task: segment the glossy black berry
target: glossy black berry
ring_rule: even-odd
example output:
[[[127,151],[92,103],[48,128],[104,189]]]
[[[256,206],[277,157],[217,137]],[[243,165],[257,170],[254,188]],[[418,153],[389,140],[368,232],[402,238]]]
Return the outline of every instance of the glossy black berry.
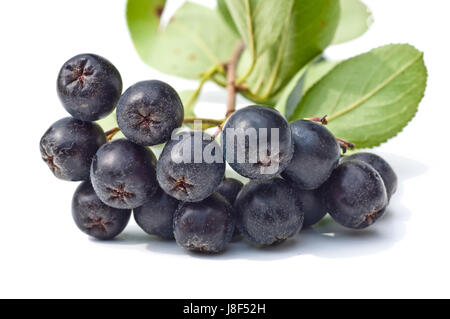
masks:
[[[65,180],[72,181],[89,180],[89,171],[92,159],[100,146],[106,142],[106,138],[104,133],[100,126],[95,123],[78,120],[70,117],[66,117],[56,122],[45,132],[40,141],[40,150],[42,158],[56,177]]]
[[[57,82],[57,93],[65,109],[74,117],[81,120],[90,121],[98,120],[105,117],[113,111],[116,105],[122,91],[122,82],[120,74],[111,62],[100,56],[93,54],[80,54],[68,60],[62,67],[58,75]]]
[[[165,83],[157,80],[137,82],[125,91],[119,100],[117,107],[117,123],[123,134],[130,140],[138,144],[151,146],[167,142],[171,137],[172,131],[182,125],[184,116],[184,112],[182,103],[177,93],[172,87]]]
[[[243,187],[236,200],[234,205],[237,215],[237,226],[241,234],[251,243],[262,246],[267,246],[281,242],[295,235],[302,227],[304,218],[303,205],[296,193],[296,190],[286,181],[280,178],[274,178],[267,180],[257,180],[251,181]]]
[[[385,185],[379,173],[373,167],[368,164],[358,160],[352,160],[340,164],[334,171],[328,180],[321,189],[324,203],[328,213],[340,224],[349,228],[360,229],[365,228],[371,225],[384,214],[388,200]]]
[[[235,214],[233,208],[224,197],[217,193],[215,193],[202,201],[194,203],[190,203],[186,202],[180,205],[174,216],[174,234],[177,244],[185,249],[207,253],[215,253],[223,251],[228,243],[231,239],[235,225]]]
[[[370,165],[379,173],[383,180],[387,191],[387,194],[389,198],[396,192],[398,180],[396,174],[390,165],[384,159],[377,155],[372,153],[363,152],[359,153],[344,157],[340,160],[343,162],[351,160],[359,160],[367,163]]]
[[[79,229],[90,236],[103,240],[112,239],[121,233],[127,225],[131,214],[131,210],[113,208],[104,204],[97,196],[90,182],[86,181],[79,185],[74,194],[72,202],[72,215],[75,222]]]
[[[224,178],[223,180],[217,189],[216,192],[220,194],[225,197],[230,204],[233,205],[238,194],[242,188],[243,187],[243,183],[233,178]],[[237,227],[235,227],[233,234],[233,239],[235,239],[240,235],[239,231]]]
[[[269,107],[255,105],[241,109],[232,114],[224,126],[221,137],[221,143],[223,147],[224,157],[233,169],[238,173],[243,176],[254,179],[267,179],[277,175],[283,171],[291,160],[293,153],[293,145],[289,125],[285,118],[277,111]]]
[[[303,206],[304,216],[303,228],[307,228],[312,226],[316,224],[324,218],[326,214],[326,209],[323,203],[322,196],[320,189],[316,190],[303,190],[296,188],[296,193],[300,200]]]
[[[334,168],[338,165],[340,156],[340,148],[338,143],[335,138],[331,133],[324,125],[310,121],[304,120],[298,120],[290,124],[294,146],[294,154],[292,159],[282,174],[283,177],[291,181],[299,188],[307,190],[316,189],[326,181],[331,174]]]
[[[231,205],[233,205],[236,198],[243,186],[243,183],[236,179],[232,178],[224,178],[223,180],[218,187],[216,191],[218,193],[225,197]]]
[[[125,139],[117,139],[103,145],[97,152],[93,158],[90,175],[93,186],[100,199],[106,204],[115,208],[130,209],[138,207],[144,204],[148,198],[152,196],[157,189],[156,174],[153,164],[153,160],[152,151],[145,147],[136,144]]]
[[[191,131],[178,134],[175,139],[168,142],[165,146],[157,164],[157,177],[159,184],[164,191],[171,196],[183,201],[192,202],[200,201],[206,198],[214,192],[223,179],[225,170],[221,149],[217,142],[212,137],[205,133],[200,131]]]
[[[159,187],[155,194],[148,199],[145,204],[133,210],[133,214],[136,222],[146,233],[166,239],[174,239],[173,230],[173,216],[180,203],[178,200],[168,195]]]

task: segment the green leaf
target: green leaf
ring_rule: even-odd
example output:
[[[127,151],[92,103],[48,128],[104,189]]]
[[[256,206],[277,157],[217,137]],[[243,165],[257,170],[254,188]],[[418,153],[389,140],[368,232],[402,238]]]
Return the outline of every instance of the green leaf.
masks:
[[[190,105],[190,107],[188,102],[195,92],[195,90],[186,90],[178,92],[180,98],[183,104],[184,108],[184,117],[194,117],[195,115],[194,111],[195,105],[195,103],[191,103]]]
[[[304,82],[302,89],[303,94],[307,92],[311,87],[320,80],[327,74],[337,65],[341,62],[339,61],[322,60],[316,63],[311,64],[308,68],[305,75]]]
[[[290,120],[295,120],[307,117],[327,115],[329,121],[328,128],[337,136],[356,144],[358,148],[372,147],[380,144],[399,133],[415,115],[419,104],[423,97],[426,86],[427,74],[422,52],[407,44],[394,44],[381,47],[343,62],[339,64],[308,91],[298,106]]]
[[[236,26],[234,22],[225,0],[217,0],[217,8],[219,12],[224,20],[228,25],[233,32],[237,35],[239,35],[239,31],[238,31]]]
[[[235,171],[227,164],[226,167],[225,176],[228,178],[232,178],[236,179],[240,181],[245,185],[246,184],[251,180],[239,174]]]
[[[281,3],[291,5],[290,9],[285,17],[280,22],[283,27],[281,34],[276,40],[274,45],[265,51],[263,55],[257,61],[254,70],[247,81],[251,92],[263,101],[276,94],[291,80],[293,76],[307,64],[319,55],[332,41],[338,23],[340,6],[336,0],[285,0]],[[275,1],[279,4],[282,1]]]
[[[165,2],[161,0],[128,0],[127,9],[127,20],[132,39],[137,51],[142,59],[153,68],[165,73],[191,79],[197,79],[205,72],[215,66],[220,65],[229,58],[238,40],[237,36],[229,28],[217,11],[187,1],[174,15],[164,30],[160,30],[160,18]]]
[[[266,0],[262,1],[256,0],[224,0],[229,12],[239,33],[250,51],[253,58],[257,58],[269,47],[275,44],[283,29],[283,21],[288,15],[293,1]],[[226,12],[223,7],[221,12]]]
[[[143,60],[150,56],[158,37],[158,31],[162,14],[167,0],[128,0],[127,4],[126,13],[127,22],[131,37],[137,51]]]
[[[106,117],[100,120],[96,121],[96,123],[100,125],[105,132],[114,128],[118,127],[116,117],[116,110],[113,111],[113,112]]]
[[[117,127],[118,127],[117,121],[116,118],[116,111],[115,109],[112,113],[105,118],[97,121],[95,122],[100,125],[104,131],[105,132]],[[125,137],[121,131],[120,131],[114,135],[113,139],[124,138],[126,138]]]
[[[360,36],[366,32],[369,28],[373,22],[373,17],[371,12],[367,6],[359,0],[340,0],[341,12],[340,19],[336,33],[333,40],[333,44],[337,44],[347,42],[356,38]]]
[[[304,77],[306,71],[306,67],[298,72],[286,86],[277,97],[278,97],[275,109],[284,114],[288,119],[300,101],[301,97],[303,93]],[[293,109],[292,106],[293,103],[295,106]]]
[[[287,118],[291,117],[297,106],[300,102],[304,94],[318,81],[340,62],[324,60],[321,58],[316,61],[307,65],[298,72],[280,93],[275,96],[276,100],[276,109],[286,116]]]
[[[166,145],[166,143],[162,143],[164,144],[155,145],[147,148],[150,148],[155,155],[158,160],[163,150],[165,145]]]

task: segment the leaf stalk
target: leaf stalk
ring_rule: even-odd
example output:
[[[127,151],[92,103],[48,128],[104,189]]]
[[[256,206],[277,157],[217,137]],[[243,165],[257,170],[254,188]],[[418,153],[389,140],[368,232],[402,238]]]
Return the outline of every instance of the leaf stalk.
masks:
[[[227,99],[226,118],[230,115],[235,111],[236,93],[237,89],[236,82],[236,77],[237,65],[245,46],[244,42],[241,39],[237,44],[235,49],[230,59],[226,64],[227,86]]]

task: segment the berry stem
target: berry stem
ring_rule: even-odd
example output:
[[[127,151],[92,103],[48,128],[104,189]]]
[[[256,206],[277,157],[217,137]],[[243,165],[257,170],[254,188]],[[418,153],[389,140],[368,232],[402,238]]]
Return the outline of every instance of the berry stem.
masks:
[[[222,132],[222,123],[221,125],[217,126],[217,128],[215,132],[214,133],[213,135],[212,133],[212,138],[215,139],[216,139],[218,135]]]
[[[225,65],[226,69],[227,85],[227,99],[226,118],[230,115],[235,111],[236,95],[237,88],[236,83],[236,71],[238,62],[243,51],[245,47],[244,41],[240,40],[237,44],[229,61]]]
[[[227,84],[226,81],[224,81],[216,76],[218,75],[216,74],[211,77],[211,80],[218,85],[224,88],[226,88]]]
[[[316,117],[304,118],[304,120],[307,120],[320,123],[324,125],[327,125],[328,124],[327,115],[326,115],[322,117]]]
[[[200,121],[204,124],[209,124],[217,126],[220,126],[225,120],[223,119],[219,120],[204,118],[191,117],[187,117],[186,119],[185,117],[183,123],[188,124],[192,124],[196,121]]]
[[[120,131],[119,127],[116,127],[112,129],[105,132],[105,133],[107,140],[107,141],[111,141],[112,139],[115,135],[116,134]]]
[[[197,88],[191,95],[187,101],[185,107],[188,109],[192,108],[193,106],[196,102],[202,89],[204,84],[209,80],[218,72],[219,72],[222,67],[222,66],[215,65],[212,67],[202,75],[201,79]]]
[[[351,150],[355,148],[355,145],[352,143],[342,139],[336,137],[336,141],[337,140],[340,147],[341,147],[342,151],[344,154],[346,153],[347,149],[351,149]]]

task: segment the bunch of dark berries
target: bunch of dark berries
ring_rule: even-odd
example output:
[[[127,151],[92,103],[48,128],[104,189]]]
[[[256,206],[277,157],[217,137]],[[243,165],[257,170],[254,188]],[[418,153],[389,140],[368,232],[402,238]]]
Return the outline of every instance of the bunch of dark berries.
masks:
[[[189,250],[211,253],[221,252],[233,237],[243,236],[249,243],[258,246],[267,246],[282,242],[295,235],[302,229],[316,224],[328,213],[338,223],[351,229],[363,229],[375,223],[385,212],[391,196],[396,191],[397,177],[388,163],[375,154],[362,153],[341,157],[341,148],[350,144],[334,137],[324,125],[325,119],[298,120],[289,124],[280,113],[266,106],[249,106],[233,113],[220,127],[221,147],[214,138],[201,130],[176,130],[183,125],[184,113],[182,102],[174,89],[167,84],[156,80],[139,82],[122,93],[122,81],[119,72],[108,60],[93,54],[81,54],[70,59],[62,67],[57,79],[57,91],[63,105],[72,116],[57,121],[46,131],[40,141],[40,149],[43,159],[57,178],[72,181],[83,181],[75,191],[72,203],[72,214],[76,224],[84,233],[99,239],[112,239],[124,230],[132,212],[137,223],[146,233],[168,239],[175,239],[179,245]],[[94,122],[109,115],[116,108],[118,128],[105,132]],[[240,175],[251,179],[246,185],[235,179],[225,177],[225,161]],[[166,143],[158,161],[148,146]],[[126,139],[111,139],[120,128]],[[241,138],[236,132],[248,133]],[[192,159],[186,162],[186,155]]]

